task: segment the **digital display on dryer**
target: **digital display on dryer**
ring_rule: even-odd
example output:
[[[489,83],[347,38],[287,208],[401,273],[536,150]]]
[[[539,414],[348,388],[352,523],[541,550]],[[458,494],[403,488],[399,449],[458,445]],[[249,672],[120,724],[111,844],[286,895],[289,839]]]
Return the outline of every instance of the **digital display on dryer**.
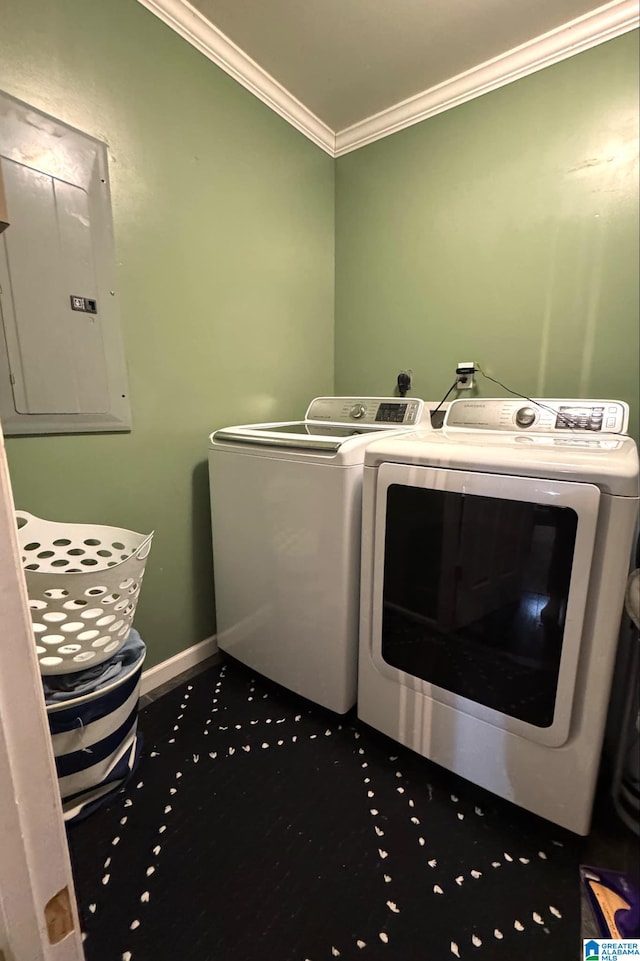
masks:
[[[577,429],[597,431],[602,431],[604,411],[604,407],[559,406],[555,426],[556,429]]]

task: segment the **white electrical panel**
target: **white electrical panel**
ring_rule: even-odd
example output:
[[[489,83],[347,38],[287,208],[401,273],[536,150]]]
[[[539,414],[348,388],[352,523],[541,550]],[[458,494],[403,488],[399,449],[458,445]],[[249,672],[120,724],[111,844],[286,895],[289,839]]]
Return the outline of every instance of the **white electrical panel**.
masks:
[[[4,94],[0,93],[0,162],[11,224],[0,237],[0,420],[5,434],[39,434],[130,430],[131,424],[128,384],[114,286],[114,257],[106,145]]]

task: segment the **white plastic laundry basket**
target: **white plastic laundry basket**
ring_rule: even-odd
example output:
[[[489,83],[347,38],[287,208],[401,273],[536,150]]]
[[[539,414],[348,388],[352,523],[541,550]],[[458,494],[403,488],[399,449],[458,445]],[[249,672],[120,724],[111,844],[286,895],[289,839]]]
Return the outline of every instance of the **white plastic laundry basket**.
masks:
[[[135,612],[153,536],[113,527],[50,522],[17,509],[18,535],[26,581],[40,670],[43,675],[62,674],[85,670],[112,657],[127,640]]]

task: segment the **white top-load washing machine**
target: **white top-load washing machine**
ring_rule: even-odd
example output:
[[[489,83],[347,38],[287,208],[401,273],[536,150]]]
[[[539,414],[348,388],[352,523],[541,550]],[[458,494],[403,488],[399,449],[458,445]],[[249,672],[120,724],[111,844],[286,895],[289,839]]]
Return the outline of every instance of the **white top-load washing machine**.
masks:
[[[416,428],[430,414],[422,400],[405,398],[320,397],[312,400],[302,421],[245,425],[217,430],[210,436],[209,463],[218,647],[274,681],[336,712],[345,714],[356,702],[362,475],[365,449],[375,438]]]
[[[452,402],[441,431],[422,429],[406,437],[388,438],[370,445],[365,452],[358,715],[364,721],[426,757],[481,786],[579,834],[589,829],[638,503],[638,456],[635,442],[625,435],[629,408],[619,401],[475,399]]]

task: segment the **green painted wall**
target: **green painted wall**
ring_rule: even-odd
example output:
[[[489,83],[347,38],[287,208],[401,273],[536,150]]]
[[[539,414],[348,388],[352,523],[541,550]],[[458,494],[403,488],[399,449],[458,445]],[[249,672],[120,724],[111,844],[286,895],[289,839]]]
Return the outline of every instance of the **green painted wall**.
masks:
[[[498,379],[526,395],[616,397],[632,404],[632,432],[638,437],[639,376],[638,271],[638,39],[637,30],[338,159],[336,167],[336,393],[382,393],[394,390],[398,370],[414,369],[414,396],[442,397],[454,380],[456,361],[473,360]],[[479,377],[477,391],[484,396],[503,395],[502,389]]]
[[[206,453],[209,431],[225,424],[299,416],[311,396],[333,391],[334,251],[334,164],[332,159],[227,76],[133,0],[4,0],[0,17],[0,89],[108,143],[120,306],[129,373],[134,423],[132,434],[7,438],[7,450],[16,504],[48,519],[116,525],[156,534],[135,622],[148,646],[148,667],[214,633],[214,620]]]
[[[4,0],[0,33],[0,88],[105,141],[109,148],[120,305],[135,425],[131,434],[6,439],[17,505],[51,519],[112,524],[157,533],[135,622],[147,642],[149,667],[214,632],[206,447],[209,431],[224,424],[298,416],[311,396],[334,390],[338,393],[392,394],[399,369],[413,368],[415,396],[441,397],[452,382],[456,361],[469,359],[522,393],[618,397],[633,404],[632,431],[638,431],[638,297],[637,34],[626,35],[339,159],[336,163],[132,0]],[[478,392],[486,396],[503,391],[479,377]]]

